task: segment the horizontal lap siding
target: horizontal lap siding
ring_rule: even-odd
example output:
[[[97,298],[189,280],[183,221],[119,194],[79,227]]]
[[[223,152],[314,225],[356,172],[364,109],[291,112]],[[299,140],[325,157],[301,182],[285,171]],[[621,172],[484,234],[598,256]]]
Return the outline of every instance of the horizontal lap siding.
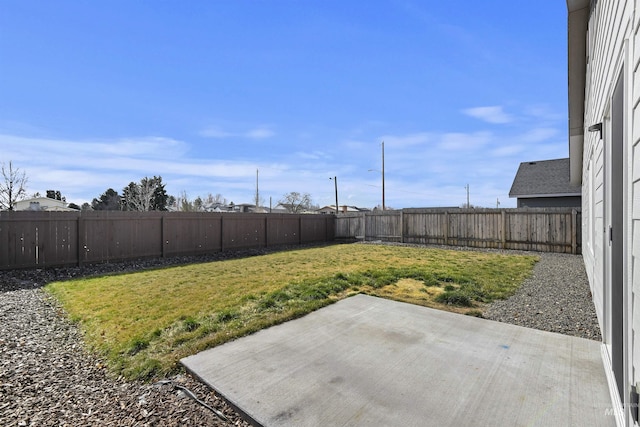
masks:
[[[640,0],[636,0],[631,42],[633,54],[631,61],[633,72],[633,97],[631,101],[631,142],[629,146],[631,184],[629,190],[631,199],[630,208],[630,242],[628,239],[631,254],[629,264],[629,278],[633,291],[633,313],[637,313],[633,316],[633,366],[635,375],[634,380],[638,381],[638,369],[640,365],[640,316],[636,315],[640,312]]]

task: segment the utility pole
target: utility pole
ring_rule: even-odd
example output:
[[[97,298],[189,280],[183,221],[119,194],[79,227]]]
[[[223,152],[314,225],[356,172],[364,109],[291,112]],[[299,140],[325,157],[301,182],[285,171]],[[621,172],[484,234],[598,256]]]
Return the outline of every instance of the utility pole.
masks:
[[[382,209],[384,212],[385,208],[385,172],[384,151],[384,142],[383,140],[381,144],[382,146]]]
[[[336,216],[339,212],[338,203],[338,193],[337,178],[335,175],[332,179],[331,176],[329,179],[334,181],[335,189],[335,203],[336,203],[335,207],[336,211]]]
[[[500,205],[499,197],[498,199],[497,197],[496,205],[496,209],[498,209]]]
[[[468,210],[470,208],[469,191],[469,184],[468,184],[464,187],[466,188],[467,200],[466,206]]]
[[[258,183],[259,175],[259,171],[257,168],[256,173],[256,193],[255,200],[256,212],[259,206],[259,188]]]

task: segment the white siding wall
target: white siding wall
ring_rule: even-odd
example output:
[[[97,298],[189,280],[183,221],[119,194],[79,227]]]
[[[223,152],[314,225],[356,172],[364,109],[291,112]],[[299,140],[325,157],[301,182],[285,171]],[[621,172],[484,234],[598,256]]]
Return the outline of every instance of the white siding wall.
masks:
[[[640,0],[635,0],[633,16],[632,33],[629,43],[630,61],[629,68],[632,77],[627,80],[629,84],[633,85],[632,91],[627,92],[633,94],[628,103],[631,107],[629,110],[630,114],[628,134],[630,135],[630,148],[628,153],[630,170],[630,182],[628,194],[630,198],[629,232],[628,241],[630,256],[628,272],[629,274],[628,281],[631,285],[633,290],[632,307],[633,330],[632,335],[633,367],[632,378],[633,383],[640,383]]]
[[[599,0],[590,18],[587,45],[588,58],[585,94],[585,128],[599,122],[604,122],[604,136],[606,142],[609,110],[614,86],[621,71],[625,74],[625,96],[624,105],[626,129],[625,136],[625,149],[623,159],[625,166],[625,228],[626,232],[625,279],[630,291],[626,293],[628,314],[626,321],[628,328],[626,361],[629,365],[626,389],[640,382],[640,0]],[[596,133],[585,130],[583,161],[583,192],[587,197],[583,197],[583,225],[584,259],[601,327],[603,327],[604,303],[603,287],[606,250],[605,227],[606,212],[604,187],[607,156],[606,149]],[[633,423],[627,418],[628,425]]]
[[[586,73],[585,102],[585,127],[604,121],[603,135],[606,139],[608,125],[610,102],[616,81],[625,61],[624,41],[629,38],[630,18],[636,0],[599,0],[590,19],[587,37],[587,50],[588,60]],[[585,132],[583,156],[583,194],[591,192],[592,198],[583,199],[583,217],[592,218],[592,222],[583,220],[583,239],[587,250],[583,251],[587,271],[601,328],[603,328],[604,300],[603,284],[605,251],[605,196],[604,192],[605,156],[604,145],[597,132]],[[626,69],[630,68],[625,64]]]

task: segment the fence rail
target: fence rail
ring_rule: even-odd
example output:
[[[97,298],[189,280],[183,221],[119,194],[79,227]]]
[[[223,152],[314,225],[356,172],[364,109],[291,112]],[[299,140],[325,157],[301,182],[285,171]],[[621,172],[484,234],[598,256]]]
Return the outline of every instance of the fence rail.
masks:
[[[102,211],[93,212],[0,212],[0,269],[33,268],[100,263],[142,258],[205,254],[219,251],[334,241],[335,227],[333,215],[256,214],[157,212],[126,212]]]
[[[343,239],[379,240],[409,243],[536,251],[570,253],[577,254],[581,253],[581,210],[564,208],[528,209],[406,209],[395,211],[381,211],[340,215],[336,221],[336,238]]]

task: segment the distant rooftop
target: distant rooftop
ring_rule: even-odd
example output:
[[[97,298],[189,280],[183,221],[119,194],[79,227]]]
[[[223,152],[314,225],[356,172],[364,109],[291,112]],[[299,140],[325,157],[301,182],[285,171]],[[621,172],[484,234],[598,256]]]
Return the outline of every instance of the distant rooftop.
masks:
[[[570,167],[569,158],[563,158],[561,159],[526,162],[521,163],[514,179],[509,195],[511,197],[547,197],[570,196],[581,196],[581,186],[572,186],[570,183]]]

